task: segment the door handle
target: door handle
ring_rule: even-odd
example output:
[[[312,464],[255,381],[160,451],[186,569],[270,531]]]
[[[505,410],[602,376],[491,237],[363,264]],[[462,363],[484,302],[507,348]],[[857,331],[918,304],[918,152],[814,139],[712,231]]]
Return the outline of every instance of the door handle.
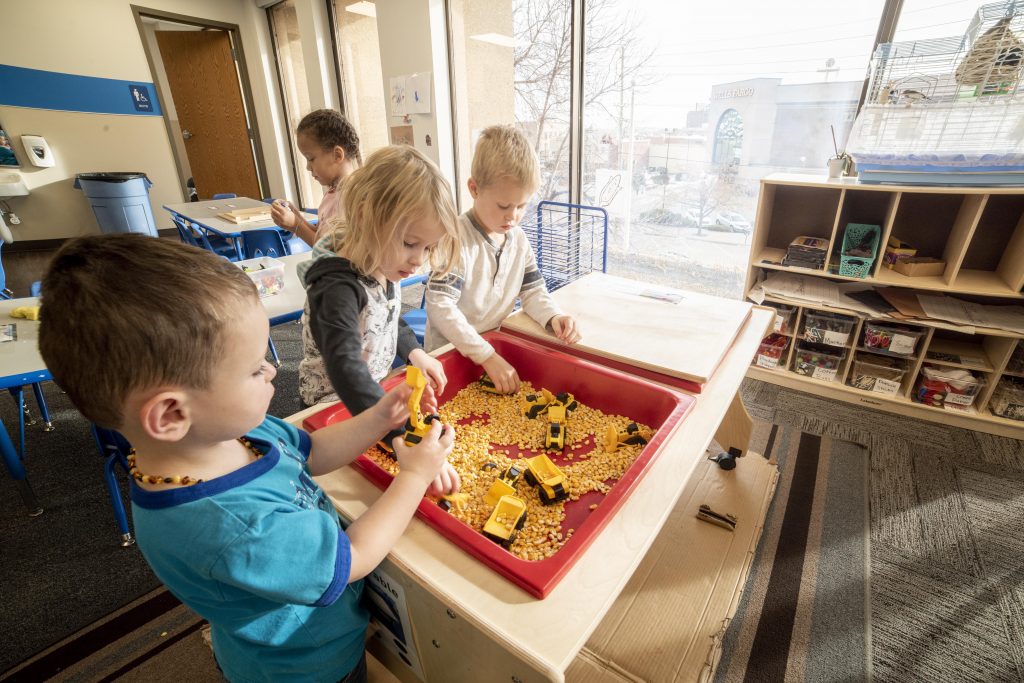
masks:
[[[189,130],[185,129],[182,130],[182,135],[183,137],[186,141],[192,139],[193,135]]]

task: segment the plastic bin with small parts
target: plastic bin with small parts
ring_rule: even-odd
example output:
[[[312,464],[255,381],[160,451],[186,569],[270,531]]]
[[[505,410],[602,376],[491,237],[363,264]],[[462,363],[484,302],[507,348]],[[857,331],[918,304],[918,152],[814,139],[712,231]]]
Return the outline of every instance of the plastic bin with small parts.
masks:
[[[875,322],[867,321],[864,326],[862,341],[864,347],[879,352],[883,352],[901,356],[913,356],[916,350],[918,341],[925,332],[900,326],[879,324]]]
[[[792,369],[794,373],[825,381],[836,381],[838,373],[845,355],[845,350],[819,344],[800,341],[797,345],[794,354]]]
[[[998,416],[1024,422],[1024,380],[1007,377],[1003,377],[996,386],[989,403],[990,411]]]
[[[804,317],[803,338],[808,341],[834,346],[845,346],[848,342],[855,323],[855,319],[837,314],[824,312],[807,312]]]
[[[894,395],[898,393],[907,370],[906,362],[899,359],[864,353],[859,353],[855,359],[847,382],[850,386],[867,391],[883,394]]]
[[[952,368],[941,368],[925,365],[921,369],[913,394],[913,400],[930,406],[956,410],[967,410],[974,402],[975,398],[985,384],[984,379],[967,370]]]

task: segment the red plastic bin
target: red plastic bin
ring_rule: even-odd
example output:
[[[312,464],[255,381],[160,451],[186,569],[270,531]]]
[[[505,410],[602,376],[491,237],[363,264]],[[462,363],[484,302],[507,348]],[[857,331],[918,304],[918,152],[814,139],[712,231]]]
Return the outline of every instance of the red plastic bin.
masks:
[[[694,398],[629,374],[589,362],[523,338],[496,331],[482,335],[515,367],[521,379],[531,382],[534,387],[570,392],[583,403],[606,413],[625,415],[658,431],[619,480],[614,482],[606,496],[594,491],[566,504],[562,531],[576,530],[563,547],[551,557],[538,561],[522,560],[424,497],[416,515],[460,548],[535,597],[544,598],[577,560],[626,499],[694,402]],[[481,377],[482,369],[454,350],[439,356],[449,382],[444,394],[451,396]],[[308,417],[302,425],[310,432],[351,416],[341,403]],[[352,465],[383,490],[388,486],[393,477],[363,454]],[[382,383],[386,390],[404,381],[404,376],[393,376]],[[599,503],[593,511],[588,506]]]

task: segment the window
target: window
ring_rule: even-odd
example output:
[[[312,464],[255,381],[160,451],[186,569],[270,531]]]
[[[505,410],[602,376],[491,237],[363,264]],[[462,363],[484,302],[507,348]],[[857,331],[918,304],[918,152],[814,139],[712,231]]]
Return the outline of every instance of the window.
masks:
[[[738,2],[693,4],[662,0],[640,3],[623,0],[583,0],[585,18],[582,202],[602,205],[610,212],[609,273],[734,298],[741,298],[760,178],[773,172],[825,173],[826,160],[834,154],[832,129],[841,148],[853,122],[884,1],[843,4]],[[609,183],[629,189],[607,200]]]
[[[361,152],[365,158],[375,150],[389,144],[388,117],[386,113],[375,4],[366,0],[333,0],[332,5],[336,35],[336,45],[343,92],[342,98],[346,117],[352,122],[360,136]]]
[[[317,207],[324,195],[321,187],[306,170],[306,162],[296,146],[295,130],[300,120],[311,108],[298,23],[294,0],[285,0],[267,9],[273,37],[283,101],[286,114],[287,127],[286,136],[289,142],[293,161],[293,167],[300,205],[306,207]]]
[[[571,20],[570,0],[452,0],[449,4],[452,41],[452,85],[459,145],[457,164],[459,192],[463,211],[472,205],[465,182],[469,179],[474,143],[480,131],[490,125],[515,123],[533,143],[541,165],[542,184],[535,198],[567,201],[569,185],[570,32]]]

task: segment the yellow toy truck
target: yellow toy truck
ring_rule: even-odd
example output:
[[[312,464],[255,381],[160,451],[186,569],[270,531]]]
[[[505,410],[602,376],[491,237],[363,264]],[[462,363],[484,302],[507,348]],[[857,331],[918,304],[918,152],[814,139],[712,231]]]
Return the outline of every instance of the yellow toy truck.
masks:
[[[514,543],[518,536],[518,532],[526,525],[526,503],[513,495],[504,495],[498,501],[488,519],[484,524],[482,531],[485,536],[507,549]]]
[[[406,383],[414,389],[408,401],[409,417],[405,426],[404,442],[411,446],[419,443],[429,430],[432,423],[441,418],[436,414],[429,414],[425,416],[421,413],[420,402],[426,386],[426,379],[421,370],[413,366],[408,366],[406,373]]]
[[[438,506],[445,510],[450,512],[454,508],[460,512],[464,511],[465,507],[468,503],[471,496],[467,493],[455,493],[442,496],[437,502]]]
[[[481,377],[478,383],[479,387],[485,392],[498,394],[500,393],[495,386],[493,381],[485,372]]]
[[[606,431],[604,444],[605,452],[610,453],[615,452],[621,445],[642,445],[648,443],[652,435],[652,431],[645,429],[640,429],[636,422],[632,422],[627,425],[626,430],[621,432],[613,425],[609,425]]]
[[[549,406],[555,399],[554,395],[544,388],[540,393],[530,393],[524,395],[522,400],[524,417],[534,419],[547,412]]]
[[[538,489],[538,496],[543,504],[550,505],[568,498],[569,494],[565,487],[565,477],[563,473],[550,459],[547,455],[543,454],[526,459],[527,467],[524,473],[524,477],[529,485]]]
[[[523,472],[523,467],[516,463],[512,463],[495,481],[484,498],[488,505],[496,505],[502,496],[513,496],[516,492],[515,486]]]
[[[559,404],[549,405],[547,412],[549,423],[545,438],[545,448],[549,449],[562,450],[565,444],[566,416],[566,407]]]

